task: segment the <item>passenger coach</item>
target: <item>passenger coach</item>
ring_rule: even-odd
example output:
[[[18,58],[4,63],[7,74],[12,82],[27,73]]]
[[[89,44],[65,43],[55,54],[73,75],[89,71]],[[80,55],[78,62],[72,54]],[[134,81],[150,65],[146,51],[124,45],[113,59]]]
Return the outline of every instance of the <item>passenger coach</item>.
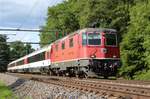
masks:
[[[73,76],[82,76],[86,77],[91,76],[103,76],[106,78],[109,76],[115,76],[117,72],[117,69],[119,65],[120,61],[120,56],[119,47],[117,41],[117,35],[116,30],[112,29],[108,29],[90,28],[85,28],[87,29],[82,29],[68,35],[54,42],[48,46],[30,54],[24,57],[12,62],[8,65],[8,70],[12,72],[44,72],[53,75],[61,75],[68,76],[66,75]]]
[[[8,65],[8,71],[13,72],[24,72],[22,73],[29,72],[34,73],[45,72],[47,71],[51,63],[49,54],[48,54],[51,49],[51,46],[47,46],[43,48],[34,52],[19,59],[14,61],[9,64]]]

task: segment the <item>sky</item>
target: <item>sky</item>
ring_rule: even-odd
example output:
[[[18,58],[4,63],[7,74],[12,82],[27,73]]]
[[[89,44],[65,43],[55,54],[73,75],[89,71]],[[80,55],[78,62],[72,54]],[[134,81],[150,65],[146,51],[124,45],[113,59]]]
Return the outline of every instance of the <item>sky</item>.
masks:
[[[64,0],[0,0],[0,28],[12,28],[29,29],[38,29],[45,24],[47,16],[47,8],[51,6],[55,5],[62,2]],[[25,42],[40,42],[39,33],[33,32],[25,32],[15,31],[16,32],[9,31],[0,31],[0,34],[17,34],[15,35],[8,35],[8,40],[6,40],[10,42],[18,40]],[[31,45],[36,49],[40,47],[37,45]]]

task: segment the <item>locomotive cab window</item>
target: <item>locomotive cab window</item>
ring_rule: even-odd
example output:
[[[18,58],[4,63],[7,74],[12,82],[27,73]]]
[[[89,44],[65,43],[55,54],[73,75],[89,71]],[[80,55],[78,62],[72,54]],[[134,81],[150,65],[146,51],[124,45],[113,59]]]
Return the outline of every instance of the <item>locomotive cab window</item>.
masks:
[[[101,43],[101,37],[100,33],[88,33],[88,45],[100,45]]]
[[[105,45],[112,46],[116,46],[117,44],[117,39],[116,34],[105,34],[105,36],[106,40]]]
[[[69,40],[69,47],[73,47],[73,38],[72,38],[70,39]]]

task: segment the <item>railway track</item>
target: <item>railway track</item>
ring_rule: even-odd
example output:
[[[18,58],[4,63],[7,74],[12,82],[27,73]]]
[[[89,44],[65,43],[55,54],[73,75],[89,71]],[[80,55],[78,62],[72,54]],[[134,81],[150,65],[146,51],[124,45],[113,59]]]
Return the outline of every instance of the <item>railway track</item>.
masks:
[[[19,74],[9,73],[9,75],[12,75],[20,77],[26,79],[28,79],[42,82],[56,85],[63,86],[68,88],[82,90],[80,91],[94,93],[100,96],[107,96],[111,98],[112,97],[117,97],[121,99],[150,99],[150,82],[148,81],[139,81],[121,80],[107,80],[89,79],[79,79],[64,77],[57,77],[51,76],[53,77],[39,75],[23,74]]]

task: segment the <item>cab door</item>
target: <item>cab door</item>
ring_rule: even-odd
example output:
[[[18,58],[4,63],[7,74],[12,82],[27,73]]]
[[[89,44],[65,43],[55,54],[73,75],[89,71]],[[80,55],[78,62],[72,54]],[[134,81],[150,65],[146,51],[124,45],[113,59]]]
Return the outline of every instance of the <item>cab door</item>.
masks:
[[[78,47],[79,45],[79,58],[81,59],[85,59],[87,56],[87,48],[86,50],[87,46],[87,33],[85,32],[81,32],[83,33],[80,33],[78,37],[79,37],[78,41],[79,41]]]

